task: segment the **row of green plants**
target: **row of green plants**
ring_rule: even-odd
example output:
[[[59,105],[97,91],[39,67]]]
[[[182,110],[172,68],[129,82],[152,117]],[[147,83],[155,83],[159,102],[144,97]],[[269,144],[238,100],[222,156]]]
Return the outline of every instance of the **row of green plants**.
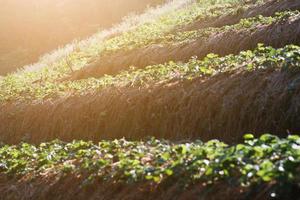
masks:
[[[282,187],[298,183],[299,179],[300,159],[300,136],[292,135],[282,139],[268,133],[256,138],[251,134],[245,134],[243,143],[235,145],[228,145],[217,140],[212,140],[205,143],[199,140],[194,142],[176,143],[165,140],[159,140],[152,138],[142,141],[130,141],[123,139],[108,141],[101,141],[97,144],[92,142],[78,141],[67,143],[58,140],[38,145],[32,145],[24,142],[18,145],[1,145],[0,150],[0,173],[13,177],[21,177],[25,175],[36,177],[49,173],[57,175],[70,174],[75,176],[86,175],[81,184],[91,183],[95,180],[124,182],[128,183],[148,181],[158,184],[170,180],[175,180],[186,186],[199,182],[207,184],[212,184],[217,181],[226,181],[243,186],[272,182],[278,184]]]
[[[217,74],[237,70],[251,71],[261,69],[275,69],[293,73],[299,72],[300,66],[300,46],[288,45],[283,48],[276,49],[271,47],[267,47],[260,44],[255,50],[242,51],[237,55],[228,55],[224,57],[220,57],[214,54],[208,54],[204,59],[199,60],[195,57],[190,59],[187,63],[177,62],[171,62],[164,64],[149,66],[144,69],[132,69],[127,71],[123,71],[115,76],[111,76],[107,75],[98,79],[92,78],[77,81],[57,82],[46,81],[36,84],[24,84],[13,81],[0,85],[0,99],[2,102],[9,101],[22,101],[55,98],[66,95],[83,95],[90,93],[97,92],[106,87],[143,87],[159,85],[173,81],[187,81],[197,78],[213,76]]]
[[[151,41],[150,43],[165,44],[188,43],[193,40],[201,38],[201,39],[205,39],[213,35],[226,32],[233,31],[237,31],[246,30],[250,32],[256,30],[258,26],[266,26],[271,25],[277,23],[281,23],[290,19],[291,18],[300,18],[300,11],[285,11],[283,12],[277,12],[274,16],[266,17],[259,15],[255,17],[248,18],[242,19],[237,24],[231,25],[226,25],[218,28],[210,27],[202,29],[189,31],[177,32],[174,34],[169,34],[155,41]]]
[[[105,52],[109,52],[124,49],[128,50],[137,48],[141,47],[145,47],[152,44],[163,44],[168,43],[172,44],[182,42],[189,42],[194,39],[201,38],[205,39],[206,38],[213,34],[216,34],[228,31],[232,31],[246,29],[250,31],[256,30],[257,26],[265,26],[270,25],[274,23],[279,23],[293,17],[300,17],[300,11],[296,10],[297,11],[286,11],[275,13],[275,16],[266,17],[259,15],[255,17],[241,19],[238,24],[231,25],[227,25],[220,27],[210,27],[202,29],[188,31],[184,31],[166,34],[167,35],[158,35],[155,37],[151,34],[144,34],[143,37],[134,36],[128,33],[130,35],[125,40],[126,34],[122,35],[124,37],[117,37],[107,41],[104,44],[105,48]]]
[[[166,31],[164,27],[157,27],[153,24],[150,24],[155,27],[146,26],[142,26],[133,31],[127,32],[118,37],[113,38],[104,42],[103,45],[103,49],[102,53],[110,53],[117,50],[128,50],[147,46],[151,44],[169,42],[176,42],[181,41],[189,37],[194,36],[193,32],[198,32],[197,30],[193,31],[180,32],[178,33],[174,28],[178,28],[186,24],[194,22],[195,18],[193,15],[197,16],[198,20],[202,19],[203,21],[209,18],[217,17],[229,13],[243,5],[241,1],[239,6],[237,5],[233,6],[232,3],[236,1],[233,1],[229,4],[223,3],[213,6],[207,8],[202,4],[197,4],[190,10],[188,15],[182,15],[188,17],[188,18],[183,17],[183,21],[180,23],[172,21],[173,22],[169,22],[173,29],[166,29],[170,31]],[[250,19],[247,23],[251,23],[254,21],[259,21],[264,22],[267,20],[261,19],[262,15],[259,19]],[[206,30],[200,30],[198,34],[199,35],[203,32],[218,30],[213,28]],[[181,13],[176,13],[176,15],[181,15]],[[196,11],[192,10],[196,8]],[[170,20],[169,17],[166,19]],[[172,32],[176,32],[175,34]],[[205,14],[201,13],[204,12]]]
[[[129,49],[152,44],[150,43],[161,41],[179,40],[196,35],[192,30],[192,32],[180,33],[174,36],[170,33],[182,26],[192,23],[197,20],[205,20],[208,18],[212,18],[234,12],[241,8],[245,9],[251,5],[256,4],[261,4],[265,1],[260,0],[255,2],[251,1],[225,0],[200,0],[195,3],[191,4],[186,7],[167,13],[156,20],[143,24],[132,30],[125,32],[118,36],[102,41],[101,39],[99,42],[95,41],[89,45],[76,48],[69,54],[58,59],[49,66],[45,65],[39,70],[14,74],[8,76],[0,80],[0,85],[7,84],[17,84],[26,85],[35,82],[54,81],[62,78],[96,60],[99,56],[112,51],[119,50],[124,48]]]

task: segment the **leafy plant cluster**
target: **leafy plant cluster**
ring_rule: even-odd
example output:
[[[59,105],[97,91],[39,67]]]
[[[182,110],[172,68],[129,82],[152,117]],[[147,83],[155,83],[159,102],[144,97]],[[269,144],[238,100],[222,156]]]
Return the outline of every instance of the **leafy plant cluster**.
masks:
[[[105,76],[97,79],[92,78],[76,81],[70,81],[58,83],[47,81],[38,84],[26,85],[11,80],[1,85],[0,99],[3,101],[15,100],[27,100],[53,98],[58,96],[62,96],[68,94],[78,94],[83,95],[89,93],[95,92],[105,87],[145,87],[150,85],[161,84],[173,81],[178,81],[191,80],[195,78],[212,76],[221,73],[237,70],[237,69],[250,71],[260,69],[268,69],[266,68],[279,69],[292,73],[299,72],[300,60],[300,46],[288,45],[283,48],[276,49],[271,47],[266,47],[261,44],[254,50],[243,51],[236,55],[230,55],[223,57],[213,54],[208,54],[204,59],[200,60],[194,57],[190,59],[187,63],[175,62],[171,62],[164,64],[149,66],[144,69],[132,69],[128,71],[124,71],[115,76]]]
[[[239,23],[232,25],[227,25],[217,28],[210,27],[202,29],[195,30],[189,31],[184,31],[166,34],[167,35],[159,35],[155,37],[151,34],[144,34],[143,37],[136,37],[132,36],[132,38],[125,39],[121,37],[117,37],[107,41],[104,45],[107,45],[106,51],[113,51],[123,49],[134,49],[139,47],[143,47],[147,46],[151,44],[165,44],[167,43],[172,44],[182,42],[190,42],[190,41],[198,38],[202,38],[204,39],[210,36],[210,35],[224,32],[237,30],[248,29],[251,31],[255,30],[257,26],[264,26],[269,25],[283,21],[288,19],[292,17],[300,17],[300,11],[285,11],[276,13],[274,16],[266,17],[260,15],[253,17],[249,18],[241,19]],[[122,36],[126,38],[126,33]],[[121,44],[126,41],[128,41],[128,43]]]
[[[140,26],[133,30],[124,33],[117,37],[112,38],[106,41],[100,45],[102,49],[100,48],[101,54],[122,49],[132,49],[149,45],[164,40],[164,36],[169,35],[177,29],[185,25],[193,23],[196,20],[206,20],[212,18],[216,18],[222,15],[228,14],[234,12],[242,7],[246,8],[254,4],[260,4],[264,1],[249,2],[251,1],[224,0],[200,0],[183,9],[175,11],[163,16],[158,20],[151,23],[147,23]]]
[[[43,143],[37,146],[24,143],[11,146],[5,145],[0,148],[0,173],[15,176],[29,175],[38,176],[47,173],[80,175],[87,174],[82,184],[98,179],[104,181],[108,181],[112,180],[122,182],[150,181],[158,184],[169,179],[176,180],[182,183],[186,186],[198,182],[202,182],[206,184],[211,184],[219,180],[234,181],[242,186],[248,186],[268,182],[280,184],[286,183],[289,184],[299,182],[300,152],[300,137],[296,135],[291,135],[286,138],[279,138],[273,135],[267,134],[257,138],[250,134],[246,134],[244,143],[230,146],[217,140],[212,140],[204,143],[198,140],[190,143],[174,143],[164,140],[158,140],[153,138],[143,141],[128,141],[124,139],[109,141],[100,141],[97,145],[92,142],[79,141],[75,141],[68,143],[56,140],[48,143]]]
[[[53,82],[66,76],[74,71],[84,67],[95,60],[101,55],[109,53],[109,52],[124,49],[130,49],[148,45],[154,43],[163,42],[180,41],[195,37],[199,37],[206,32],[200,33],[193,31],[184,32],[173,35],[171,33],[176,29],[185,25],[190,24],[198,20],[204,20],[235,12],[239,9],[248,7],[254,4],[262,4],[264,0],[256,1],[219,0],[200,0],[178,10],[175,10],[169,13],[166,13],[159,18],[150,22],[142,24],[130,31],[124,32],[120,35],[106,40],[95,40],[90,44],[76,47],[68,54],[59,58],[50,64],[46,64],[40,67],[41,69],[31,72],[24,71],[9,75],[0,81],[0,85],[13,83],[14,84],[26,85],[35,82],[51,81]]]

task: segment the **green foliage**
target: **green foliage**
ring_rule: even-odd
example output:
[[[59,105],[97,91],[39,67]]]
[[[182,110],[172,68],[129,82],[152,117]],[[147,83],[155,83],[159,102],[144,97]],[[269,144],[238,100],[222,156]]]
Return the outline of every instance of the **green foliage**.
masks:
[[[91,142],[79,141],[74,141],[70,143],[65,143],[57,140],[49,143],[43,143],[37,146],[24,143],[14,146],[5,145],[0,148],[0,173],[8,174],[14,176],[20,176],[28,174],[33,174],[37,175],[46,173],[51,171],[57,174],[62,174],[71,173],[77,175],[84,174],[88,174],[87,179],[83,180],[83,185],[97,178],[104,181],[111,180],[116,180],[122,182],[151,181],[158,183],[166,180],[171,177],[187,185],[197,182],[212,183],[219,180],[230,180],[234,177],[242,186],[248,186],[265,182],[272,182],[278,184],[288,183],[289,184],[296,182],[299,178],[299,174],[297,170],[300,166],[300,137],[297,135],[292,135],[287,138],[278,138],[277,136],[266,134],[258,138],[253,137],[251,134],[246,134],[244,143],[230,146],[217,140],[212,140],[205,143],[198,141],[188,143],[176,144],[168,141],[162,140],[151,139],[143,141],[128,141],[124,139],[109,141],[100,141],[98,145]]]
[[[151,44],[155,43],[162,44],[188,43],[196,39],[205,39],[214,34],[232,31],[238,31],[245,30],[252,31],[256,30],[257,26],[265,26],[270,25],[275,23],[279,23],[292,17],[300,17],[300,11],[285,11],[283,12],[277,12],[274,16],[266,17],[259,15],[255,17],[241,19],[239,23],[232,25],[228,25],[217,28],[208,27],[203,29],[188,31],[177,32],[173,34],[168,34],[154,40],[150,38],[143,39],[143,45],[138,46],[144,46],[147,44]],[[135,42],[138,43],[140,42]]]
[[[197,58],[191,58],[188,63],[172,62],[147,67],[144,69],[133,69],[128,71],[124,71],[115,76],[107,76],[97,79],[93,78],[77,81],[59,82],[45,81],[40,83],[30,84],[24,84],[10,76],[6,77],[4,82],[0,86],[0,101],[8,101],[10,100],[17,101],[54,98],[68,94],[79,95],[95,92],[101,88],[113,86],[118,87],[140,87],[157,84],[167,83],[171,81],[182,81],[207,76],[212,76],[217,74],[235,70],[245,70],[250,71],[260,69],[266,69],[270,68],[277,69],[291,73],[299,72],[300,60],[300,47],[293,45],[289,45],[283,48],[277,49],[270,47],[266,47],[261,44],[254,50],[243,51],[236,55],[230,55],[223,57],[213,54],[209,54],[202,60],[197,60]],[[293,90],[294,86],[290,85],[290,90]]]

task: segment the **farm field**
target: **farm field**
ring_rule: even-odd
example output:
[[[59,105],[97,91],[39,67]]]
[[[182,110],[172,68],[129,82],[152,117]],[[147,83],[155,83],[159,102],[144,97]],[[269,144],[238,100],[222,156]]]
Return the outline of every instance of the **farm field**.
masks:
[[[244,143],[231,146],[217,140],[212,140],[205,143],[199,140],[188,143],[173,143],[169,141],[151,138],[147,140],[134,142],[123,139],[110,141],[100,141],[97,145],[91,142],[75,141],[68,143],[56,140],[48,143],[42,143],[38,146],[25,143],[15,146],[4,146],[0,148],[1,162],[1,172],[13,176],[22,177],[21,180],[8,178],[1,179],[1,194],[6,195],[10,199],[16,199],[23,198],[30,199],[55,197],[55,199],[82,199],[87,197],[102,198],[151,199],[155,198],[164,199],[192,199],[215,199],[220,197],[234,199],[246,198],[265,199],[271,197],[281,199],[290,199],[299,193],[298,183],[299,179],[300,137],[292,134],[288,138],[280,139],[273,135],[265,134],[258,138],[246,133],[244,137]],[[236,196],[232,197],[232,192],[236,192]],[[254,191],[262,191],[258,193]]]
[[[236,199],[300,199],[300,23],[300,0],[175,0],[147,10],[138,17],[123,22],[113,30],[100,31],[85,40],[77,41],[42,57],[37,63],[26,66],[0,78],[0,199]]]

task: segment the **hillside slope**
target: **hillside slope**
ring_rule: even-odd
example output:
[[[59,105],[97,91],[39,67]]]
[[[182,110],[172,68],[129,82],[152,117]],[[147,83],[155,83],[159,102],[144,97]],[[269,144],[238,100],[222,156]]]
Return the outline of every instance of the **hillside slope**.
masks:
[[[43,58],[39,62],[0,79],[0,142],[0,185],[0,193],[4,195],[3,199],[35,198],[46,199],[254,199],[300,199],[299,175],[300,161],[300,94],[300,0],[175,0],[142,14],[131,23],[126,22],[110,30],[97,33],[86,40],[75,42]]]
[[[299,109],[298,70],[299,48],[285,45],[299,44],[300,26],[299,1],[283,0],[235,3],[235,1],[219,4],[208,1],[201,3],[191,3],[178,9],[168,11],[156,20],[142,24],[115,37],[100,40],[98,44],[96,39],[86,44],[73,49],[69,54],[54,61],[48,66],[32,71],[25,71],[5,77],[1,83],[1,109],[0,118],[6,125],[0,127],[1,140],[9,142],[17,142],[25,138],[29,141],[37,142],[58,138],[66,140],[81,139],[119,138],[124,137],[135,139],[151,135],[176,139],[194,138],[211,139],[217,138],[230,142],[239,140],[244,133],[251,132],[259,134],[263,132],[282,133],[299,130]],[[236,15],[245,16],[234,24],[227,20],[215,27],[208,26],[198,29],[185,31],[185,27],[198,27],[200,19],[204,21],[210,20],[212,24],[220,19]],[[257,46],[261,42],[279,49]],[[266,14],[253,17],[248,15],[258,8],[256,14]],[[208,53],[217,53],[221,56],[231,53],[237,54],[221,57]],[[263,7],[269,7],[269,12],[263,12]],[[198,57],[189,60],[193,55]]]

